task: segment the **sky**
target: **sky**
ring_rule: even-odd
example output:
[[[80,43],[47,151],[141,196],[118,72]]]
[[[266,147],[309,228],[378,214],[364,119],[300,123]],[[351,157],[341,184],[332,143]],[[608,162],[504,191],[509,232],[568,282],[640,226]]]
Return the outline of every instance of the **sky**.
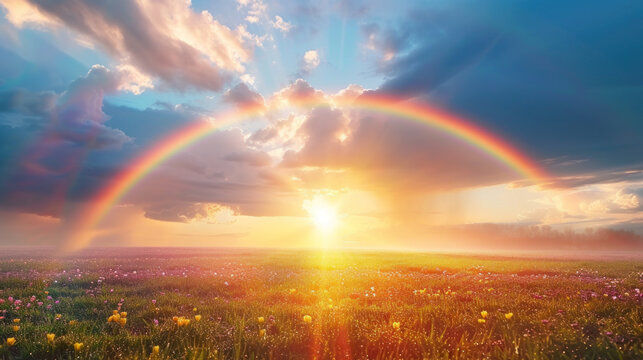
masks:
[[[361,1],[243,0],[213,1],[125,0],[102,2],[83,0],[0,0],[0,232],[0,245],[48,245],[63,248],[91,246],[207,246],[422,249],[641,248],[643,228],[643,3],[632,1]],[[412,119],[404,109],[421,109],[429,118]],[[204,130],[179,144],[178,136],[196,128]],[[144,160],[167,151],[154,162]]]

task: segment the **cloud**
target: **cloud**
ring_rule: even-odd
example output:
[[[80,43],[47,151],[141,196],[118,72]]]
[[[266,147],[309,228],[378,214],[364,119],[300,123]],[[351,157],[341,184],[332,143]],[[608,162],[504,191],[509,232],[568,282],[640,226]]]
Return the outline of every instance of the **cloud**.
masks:
[[[0,132],[16,135],[26,133],[30,136],[21,135],[20,151],[7,162],[0,162],[7,174],[6,183],[2,186],[0,206],[15,208],[28,212],[51,216],[61,216],[64,206],[64,198],[75,184],[88,154],[94,150],[118,149],[134,140],[119,129],[113,128],[104,125],[110,118],[102,111],[104,95],[112,94],[124,88],[130,88],[137,80],[130,77],[131,73],[127,71],[111,70],[99,65],[94,65],[86,75],[73,81],[65,92],[59,94],[37,92],[33,93],[21,90],[8,94],[0,104],[0,119],[8,112],[23,117],[21,122],[15,123],[13,129],[5,127],[0,128]]]
[[[501,2],[485,2],[467,1],[425,4],[386,26],[374,23],[365,25],[362,30],[364,45],[381,55],[374,65],[384,79],[376,91],[410,99],[418,98],[475,121],[479,125],[493,130],[521,148],[557,176],[578,179],[600,173],[620,173],[642,169],[643,163],[639,154],[643,152],[643,125],[637,118],[643,109],[637,99],[643,79],[643,68],[637,65],[643,58],[643,53],[629,34],[640,32],[643,28],[623,2],[621,7],[599,1],[589,1],[584,4],[587,13],[607,14],[600,25],[565,7],[553,9],[546,6],[523,3],[506,6]],[[525,22],[524,13],[530,13],[530,20]],[[606,176],[601,175],[593,179],[599,182]],[[636,10],[643,10],[643,6],[637,3]]]
[[[304,72],[309,73],[310,72],[319,66],[320,62],[320,58],[319,54],[317,50],[309,50],[304,53],[303,61],[303,65],[302,68]]]
[[[271,21],[271,25],[275,28],[283,32],[288,32],[293,28],[292,24],[283,20],[282,17],[277,15],[274,21]]]
[[[217,204],[199,203],[160,203],[151,205],[144,208],[144,215],[146,218],[163,221],[186,223],[203,222],[211,224],[221,223],[223,218],[229,218],[237,214],[234,210],[228,207]]]
[[[315,101],[319,101],[326,97],[323,91],[318,90],[313,87],[306,81],[300,78],[299,78],[287,86],[274,93],[270,100],[270,103],[279,102],[288,102],[295,103],[298,101],[308,100]]]
[[[267,6],[262,0],[237,0],[238,5],[238,9],[247,9],[247,15],[244,19],[249,23],[257,23],[266,18]]]
[[[303,213],[297,192],[288,188],[288,182],[278,170],[271,166],[272,160],[268,154],[261,150],[250,148],[246,142],[244,133],[238,128],[216,132],[209,136],[208,141],[202,141],[183,152],[177,161],[163,164],[155,171],[155,176],[144,179],[143,184],[127,196],[125,203],[144,208],[149,216],[159,220],[178,221],[187,221],[200,214],[196,210],[201,209],[201,204],[215,204],[233,209],[236,214],[254,216],[274,216],[299,214]]]
[[[240,107],[249,106],[264,106],[264,100],[262,96],[251,88],[243,82],[236,85],[232,88],[226,91],[223,98],[227,102],[232,103]]]
[[[72,29],[88,40],[98,45],[117,60],[135,67],[142,73],[161,78],[167,85],[180,89],[193,88],[219,91],[226,79],[226,72],[242,72],[251,55],[251,50],[245,43],[240,31],[233,30],[221,24],[207,10],[197,13],[190,8],[190,2],[135,0],[111,2],[100,2],[77,0],[50,1],[30,0],[17,1],[1,0],[2,5],[7,9],[7,18],[18,27],[33,23],[48,28],[63,26]]]
[[[233,152],[226,155],[224,157],[225,160],[229,161],[245,163],[251,166],[261,167],[266,166],[270,164],[272,160],[268,154],[262,151],[252,150],[245,150],[243,151]]]

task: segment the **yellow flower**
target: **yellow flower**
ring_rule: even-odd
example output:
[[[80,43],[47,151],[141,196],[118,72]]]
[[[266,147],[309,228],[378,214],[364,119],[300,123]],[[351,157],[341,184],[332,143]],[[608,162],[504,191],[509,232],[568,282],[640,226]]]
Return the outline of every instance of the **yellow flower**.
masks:
[[[119,319],[119,322],[121,326],[125,326],[127,321],[127,320],[128,319],[123,317]]]
[[[292,288],[289,290],[290,294],[294,294],[296,291],[296,289]]]
[[[259,332],[259,336],[261,337],[265,337],[266,333],[266,330],[264,329],[260,329]]]
[[[119,315],[119,311],[117,310],[113,310],[113,315]]]
[[[13,323],[17,324],[20,323],[20,319],[18,318],[14,319],[13,318]]]
[[[16,341],[15,337],[9,337],[11,338],[7,338],[6,343],[7,341],[7,346],[13,346],[16,342]]]
[[[20,327],[21,326],[15,325],[13,327],[13,331],[15,332],[19,331]]]
[[[200,315],[195,315],[194,317],[197,322],[199,322],[202,318],[202,316]]]
[[[509,312],[511,313],[506,313],[505,316],[506,319],[509,320],[513,317],[513,313]]]
[[[62,318],[62,314],[56,314],[55,317],[56,320],[60,320]]]
[[[46,334],[47,341],[50,343],[53,343],[55,338],[55,334],[51,333],[47,333],[49,334]]]
[[[160,346],[158,345],[154,345],[156,346],[153,346],[152,350],[154,354],[159,354],[160,350]]]
[[[75,351],[79,351],[83,348],[84,344],[82,343],[77,342],[75,343],[74,344],[74,349]]]
[[[193,309],[193,312],[197,312],[197,308],[195,306]]]
[[[481,314],[482,318],[487,318],[488,314],[488,312],[484,310],[480,312],[482,313]]]
[[[303,321],[306,323],[311,323],[312,321],[312,317],[309,315],[304,315],[303,317]]]
[[[179,327],[186,326],[190,324],[190,320],[182,316],[177,318],[176,322]]]
[[[482,318],[479,318],[478,321],[478,323],[483,324],[487,321],[486,320]]]
[[[260,324],[264,323],[265,320],[264,317],[260,316],[262,317],[258,317],[257,320],[257,322]]]
[[[120,315],[120,317],[125,318],[127,317],[127,312],[121,312]]]
[[[179,316],[173,316],[172,320],[176,323],[177,323],[179,318],[177,317]]]
[[[400,328],[400,322],[394,322],[393,321],[392,326],[395,330],[399,330]]]
[[[49,291],[44,291],[44,294],[47,295],[49,294]]]
[[[76,324],[78,323],[77,320],[70,320],[69,323],[70,326],[78,325]]]

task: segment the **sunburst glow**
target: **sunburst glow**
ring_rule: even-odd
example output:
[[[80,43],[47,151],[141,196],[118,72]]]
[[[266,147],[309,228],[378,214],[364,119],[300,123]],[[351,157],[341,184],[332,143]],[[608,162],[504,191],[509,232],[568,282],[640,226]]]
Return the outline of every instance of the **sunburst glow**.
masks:
[[[319,198],[316,198],[312,200],[304,202],[304,208],[309,214],[311,220],[317,230],[322,233],[330,233],[336,230],[338,223],[338,217],[336,208],[323,199]]]

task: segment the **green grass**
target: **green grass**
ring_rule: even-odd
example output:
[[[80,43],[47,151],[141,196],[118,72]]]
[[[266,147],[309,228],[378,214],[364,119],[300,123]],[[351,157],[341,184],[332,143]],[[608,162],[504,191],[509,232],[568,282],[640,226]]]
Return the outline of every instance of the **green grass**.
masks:
[[[0,359],[18,359],[320,359],[630,359],[643,358],[643,327],[642,294],[643,264],[639,261],[548,260],[405,253],[174,249],[110,249],[64,258],[49,258],[39,254],[29,256],[5,254],[0,261],[0,316]],[[119,303],[128,314],[125,326],[106,322]],[[172,320],[173,315],[191,318],[191,324],[180,327]],[[46,333],[57,334],[54,343],[47,343]],[[482,310],[489,312],[484,323],[478,323]],[[13,319],[20,319],[18,332],[13,330]],[[5,343],[9,337],[17,339],[13,347]],[[81,351],[75,351],[73,343],[84,343]],[[151,354],[153,345],[161,347],[158,355]],[[312,316],[312,323],[303,322],[304,314]],[[203,316],[201,322],[194,319],[195,313]],[[260,315],[266,319],[261,325],[257,320]],[[509,320],[504,315],[511,312],[515,315]],[[400,321],[399,331],[391,324]]]

